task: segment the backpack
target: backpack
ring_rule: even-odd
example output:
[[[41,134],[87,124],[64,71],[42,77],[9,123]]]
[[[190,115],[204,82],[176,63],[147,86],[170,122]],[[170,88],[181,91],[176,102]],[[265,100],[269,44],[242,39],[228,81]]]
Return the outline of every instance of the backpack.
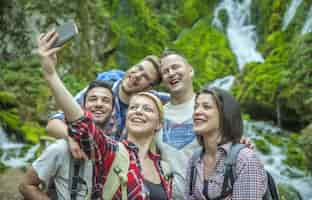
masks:
[[[225,164],[224,181],[223,183],[221,195],[219,197],[212,199],[215,200],[221,200],[225,198],[230,194],[232,194],[234,182],[235,182],[235,178],[234,174],[235,170],[237,157],[241,149],[246,148],[246,145],[242,144],[233,144],[228,154],[225,159],[224,164]],[[274,180],[270,173],[267,170],[266,172],[268,184],[267,189],[262,199],[265,200],[279,200],[279,196],[278,194],[276,185]],[[193,193],[193,190],[196,182],[197,172],[196,168],[195,163],[200,157],[202,153],[202,149],[194,153],[191,159],[191,173],[189,189],[189,193],[190,197]]]

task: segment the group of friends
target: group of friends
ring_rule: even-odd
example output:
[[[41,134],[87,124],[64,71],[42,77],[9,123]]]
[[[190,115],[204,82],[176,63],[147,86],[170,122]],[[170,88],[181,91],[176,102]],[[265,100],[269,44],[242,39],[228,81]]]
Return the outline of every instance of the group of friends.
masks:
[[[48,121],[47,134],[58,139],[48,147],[28,169],[19,189],[25,199],[39,200],[52,199],[119,199],[140,200],[149,199],[153,200],[190,199],[262,199],[267,189],[267,176],[263,165],[251,148],[244,148],[238,153],[233,174],[235,179],[234,183],[229,189],[225,181],[226,158],[234,144],[242,143],[243,125],[239,104],[230,93],[221,89],[204,86],[198,93],[194,92],[192,81],[195,71],[186,58],[176,52],[166,52],[159,57],[153,55],[147,56],[124,73],[114,70],[102,73],[75,99],[68,91],[56,72],[57,59],[56,54],[61,48],[50,48],[59,35],[54,31],[38,36],[38,52],[41,58],[43,76],[52,92],[58,107],[62,110],[64,115],[55,115]],[[152,88],[161,83],[167,88],[168,93],[158,92]],[[109,81],[102,77],[115,77],[113,81]],[[119,175],[124,172],[125,176]]]

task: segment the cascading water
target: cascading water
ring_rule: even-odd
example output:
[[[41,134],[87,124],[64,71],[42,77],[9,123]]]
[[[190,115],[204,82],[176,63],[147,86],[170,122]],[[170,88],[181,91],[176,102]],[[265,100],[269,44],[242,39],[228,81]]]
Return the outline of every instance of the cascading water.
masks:
[[[289,24],[295,15],[297,9],[302,2],[302,0],[292,0],[292,1],[289,7],[288,7],[283,19],[282,29],[283,31],[286,30]]]
[[[311,5],[306,19],[303,27],[301,33],[302,35],[308,33],[312,32],[312,5]]]
[[[264,163],[265,167],[272,175],[278,183],[285,183],[289,184],[295,188],[300,194],[303,199],[307,200],[311,200],[312,198],[311,190],[312,186],[312,176],[306,176],[305,173],[297,169],[290,167],[283,162],[286,157],[286,148],[280,146],[276,146],[270,143],[265,138],[265,134],[276,135],[280,133],[285,132],[285,131],[273,126],[266,122],[258,122],[244,121],[244,130],[245,136],[254,140],[260,140],[265,141],[270,148],[271,153],[267,155],[261,154],[263,153],[258,152],[259,157]],[[283,138],[279,134],[277,137]],[[263,134],[259,134],[260,131]]]
[[[0,148],[2,151],[0,162],[4,164],[5,166],[14,168],[26,166],[30,163],[28,162],[35,157],[35,153],[38,149],[40,145],[40,144],[35,145],[29,148],[24,144],[11,141],[7,138],[7,135],[1,126],[0,129]],[[24,154],[23,151],[27,151]]]
[[[227,76],[223,78],[217,79],[210,84],[210,87],[215,87],[223,89],[227,91],[229,91],[231,88],[234,82],[235,78],[233,75],[228,75],[230,76]]]
[[[250,6],[252,2],[251,0],[244,0],[240,1],[230,0],[222,0],[215,9],[214,14],[214,18],[212,23],[221,30],[225,30],[232,50],[236,56],[238,64],[240,71],[246,63],[254,61],[257,62],[262,62],[264,61],[262,56],[256,49],[257,36],[254,25],[250,24]],[[228,18],[228,23],[224,25],[220,18],[220,11],[226,11]]]

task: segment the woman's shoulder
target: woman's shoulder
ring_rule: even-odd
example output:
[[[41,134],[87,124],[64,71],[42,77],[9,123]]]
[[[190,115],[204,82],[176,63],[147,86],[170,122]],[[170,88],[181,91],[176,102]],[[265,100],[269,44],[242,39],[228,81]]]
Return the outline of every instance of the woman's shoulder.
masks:
[[[238,154],[236,162],[237,168],[237,170],[241,170],[243,168],[247,166],[252,168],[254,167],[259,169],[263,169],[264,171],[264,166],[260,159],[256,153],[255,150],[248,148],[243,148]]]

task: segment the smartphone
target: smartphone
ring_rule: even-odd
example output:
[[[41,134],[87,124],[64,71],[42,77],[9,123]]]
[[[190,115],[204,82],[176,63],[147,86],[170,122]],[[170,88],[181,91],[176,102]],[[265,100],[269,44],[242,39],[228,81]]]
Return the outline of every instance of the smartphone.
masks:
[[[59,47],[63,45],[68,41],[74,37],[74,36],[78,34],[78,29],[75,23],[71,21],[71,22],[64,23],[64,24],[56,28],[56,32],[58,33],[58,37],[54,43],[53,44],[51,48],[54,48]]]

